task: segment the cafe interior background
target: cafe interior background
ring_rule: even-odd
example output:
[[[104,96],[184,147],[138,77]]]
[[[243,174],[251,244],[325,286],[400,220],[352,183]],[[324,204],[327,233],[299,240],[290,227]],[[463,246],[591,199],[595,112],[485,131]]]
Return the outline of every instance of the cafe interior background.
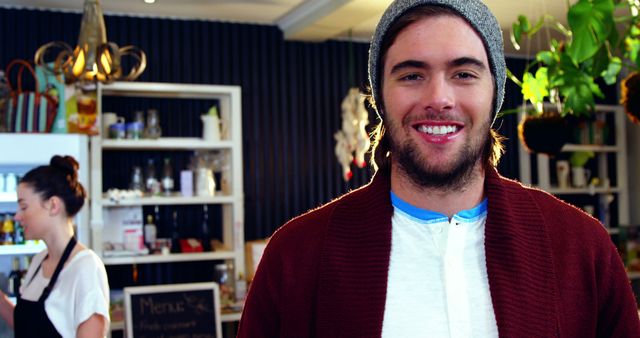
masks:
[[[366,90],[368,42],[377,21],[389,1],[354,0],[334,1],[303,0],[181,1],[158,0],[151,5],[140,1],[102,0],[107,40],[121,46],[134,45],[146,54],[146,68],[133,83],[165,83],[168,88],[132,97],[124,95],[129,87],[110,89],[113,84],[98,84],[97,122],[102,121],[102,113],[114,112],[128,123],[136,118],[135,111],[148,118],[149,110],[156,110],[163,137],[199,139],[203,134],[202,115],[219,112],[222,145],[204,146],[198,140],[192,147],[200,149],[196,157],[191,146],[129,147],[108,146],[100,141],[119,136],[109,128],[93,130],[99,134],[58,145],[33,138],[39,133],[1,133],[0,143],[15,150],[1,149],[2,188],[29,169],[24,164],[46,164],[46,156],[21,152],[14,161],[9,154],[21,151],[20,142],[49,154],[64,153],[71,147],[79,147],[84,178],[92,198],[85,210],[79,236],[103,255],[107,250],[95,240],[95,228],[108,229],[106,213],[120,209],[101,194],[117,187],[116,198],[127,198],[135,166],[145,176],[151,159],[158,179],[164,174],[167,157],[175,194],[188,187],[183,170],[197,176],[196,162],[207,156],[219,159],[215,170],[206,173],[217,182],[215,194],[230,199],[152,200],[139,204],[129,201],[118,221],[134,223],[136,239],[144,236],[148,215],[156,225],[157,238],[196,239],[194,248],[181,247],[183,253],[159,253],[129,258],[125,255],[105,258],[110,285],[117,303],[118,291],[128,286],[217,281],[235,289],[225,320],[230,335],[237,320],[241,295],[253,267],[243,262],[252,260],[266,238],[289,219],[368,182],[373,172],[367,165],[350,164],[354,152],[344,150],[337,140],[351,128],[369,132],[377,122],[376,114],[355,95],[353,106],[359,107],[361,126],[345,126],[343,102],[352,87]],[[601,86],[605,97],[597,99],[598,107],[605,111],[599,144],[592,146],[593,138],[553,156],[528,152],[519,141],[517,127],[521,117],[510,113],[498,122],[499,132],[506,137],[506,152],[498,168],[502,175],[538,185],[585,209],[606,223],[635,283],[636,248],[634,224],[640,224],[640,180],[633,174],[640,156],[640,128],[628,120],[619,104],[621,74],[615,84]],[[33,62],[36,50],[52,41],[63,41],[73,48],[77,44],[83,11],[83,1],[1,0],[0,5],[0,68],[4,69],[16,58]],[[510,42],[509,34],[519,12],[535,18],[547,12],[566,24],[567,4],[550,0],[528,1],[490,0],[485,2],[497,15],[504,30],[508,67],[518,78],[546,42],[537,40],[517,52]],[[14,259],[25,269],[25,258],[38,251],[26,244],[3,245],[0,258],[0,287],[7,292]],[[585,166],[592,173],[576,188],[556,171],[572,159],[573,151],[588,155]],[[507,80],[504,110],[521,108],[524,98],[515,82]],[[216,85],[222,96],[199,95],[183,84]],[[6,197],[0,204],[2,218],[15,212],[15,200]],[[225,95],[232,103],[231,113],[241,114],[236,121],[220,98]],[[207,250],[231,251],[227,256],[206,255]],[[123,57],[124,69],[135,67],[135,63]],[[203,243],[216,238],[213,250]],[[575,130],[566,129],[575,144]],[[240,120],[239,133],[230,132]],[[115,326],[113,333],[117,337],[122,327]],[[202,224],[209,224],[208,233],[203,233]],[[92,215],[95,210],[103,216],[101,220]],[[119,232],[122,241],[133,241]],[[225,178],[231,187],[223,188]],[[25,79],[25,87],[34,85]]]

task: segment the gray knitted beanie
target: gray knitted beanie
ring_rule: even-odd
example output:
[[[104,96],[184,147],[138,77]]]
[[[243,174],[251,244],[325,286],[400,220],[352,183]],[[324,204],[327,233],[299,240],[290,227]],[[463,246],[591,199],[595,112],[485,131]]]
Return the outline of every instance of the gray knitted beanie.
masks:
[[[490,65],[491,71],[495,79],[496,87],[494,119],[496,114],[500,109],[503,101],[506,76],[506,66],[503,49],[502,31],[496,18],[481,0],[395,0],[387,9],[380,20],[372,39],[369,51],[369,79],[373,97],[378,115],[382,114],[379,103],[381,102],[381,79],[382,69],[380,48],[385,35],[392,23],[410,9],[423,5],[433,5],[447,7],[455,11],[464,19],[478,32],[484,43]]]

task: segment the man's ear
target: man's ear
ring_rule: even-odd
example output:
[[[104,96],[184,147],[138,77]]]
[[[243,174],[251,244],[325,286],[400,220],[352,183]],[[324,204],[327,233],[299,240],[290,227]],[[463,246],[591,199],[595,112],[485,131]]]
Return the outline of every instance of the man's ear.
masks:
[[[49,216],[53,217],[59,215],[64,209],[64,204],[61,199],[57,196],[52,196],[47,202],[46,200],[45,206],[49,212]]]

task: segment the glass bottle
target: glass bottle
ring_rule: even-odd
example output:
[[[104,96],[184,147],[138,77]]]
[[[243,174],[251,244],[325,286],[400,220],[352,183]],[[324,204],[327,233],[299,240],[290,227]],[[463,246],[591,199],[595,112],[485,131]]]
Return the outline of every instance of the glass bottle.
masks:
[[[161,126],[160,128],[159,118],[157,110],[153,109],[149,109],[147,112],[147,122],[144,134],[145,138],[154,139],[161,137],[162,133]]]
[[[203,220],[201,226],[201,238],[203,250],[204,252],[212,251],[210,234],[209,225],[208,210],[208,206],[205,204],[203,207]]]
[[[20,222],[14,220],[14,232],[13,236],[14,244],[21,245],[25,244],[24,231],[24,229]]]
[[[13,236],[14,230],[14,222],[11,214],[6,214],[4,222],[2,228],[3,238],[2,240],[3,244],[8,245],[14,244]]]
[[[155,250],[155,246],[157,235],[157,228],[153,221],[153,216],[148,214],[147,219],[147,223],[145,224],[143,229],[144,233],[144,240],[146,245],[150,251],[151,253]]]
[[[142,174],[142,170],[140,166],[134,166],[133,169],[130,186],[130,189],[133,190],[145,191],[145,186]]]
[[[2,219],[2,223],[0,223],[0,245],[4,245],[5,243],[5,236],[4,227],[4,223],[6,219],[9,215],[7,213]]]
[[[164,160],[162,181],[161,179],[162,190],[165,195],[170,195],[174,187],[173,172],[170,160],[170,158],[165,158]]]
[[[156,176],[155,165],[153,159],[149,159],[147,164],[146,177],[146,191],[151,195],[158,195],[160,192],[160,183]]]
[[[174,209],[172,216],[171,237],[171,252],[174,253],[179,253],[180,251],[179,235],[178,230],[178,222],[177,218],[178,218],[176,209],[175,211]]]
[[[19,296],[19,292],[21,283],[22,275],[21,273],[19,257],[14,257],[12,261],[12,269],[8,277],[8,291],[10,296],[18,298]]]
[[[158,204],[157,206],[156,204],[154,207],[154,218],[156,227],[160,227],[162,226],[161,221],[160,213]]]

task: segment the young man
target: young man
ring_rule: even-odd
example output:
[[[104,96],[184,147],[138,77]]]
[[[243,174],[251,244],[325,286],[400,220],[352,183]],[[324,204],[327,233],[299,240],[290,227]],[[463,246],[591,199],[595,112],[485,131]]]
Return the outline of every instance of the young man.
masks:
[[[506,74],[501,30],[494,16],[480,0],[400,0],[393,2],[382,17],[370,46],[369,71],[373,102],[382,121],[378,128],[374,150],[376,173],[370,184],[287,223],[274,234],[265,252],[248,295],[239,330],[240,337],[640,337],[640,327],[635,301],[621,261],[604,228],[595,219],[547,194],[500,177],[495,168],[501,152],[500,140],[490,127],[502,103]]]

